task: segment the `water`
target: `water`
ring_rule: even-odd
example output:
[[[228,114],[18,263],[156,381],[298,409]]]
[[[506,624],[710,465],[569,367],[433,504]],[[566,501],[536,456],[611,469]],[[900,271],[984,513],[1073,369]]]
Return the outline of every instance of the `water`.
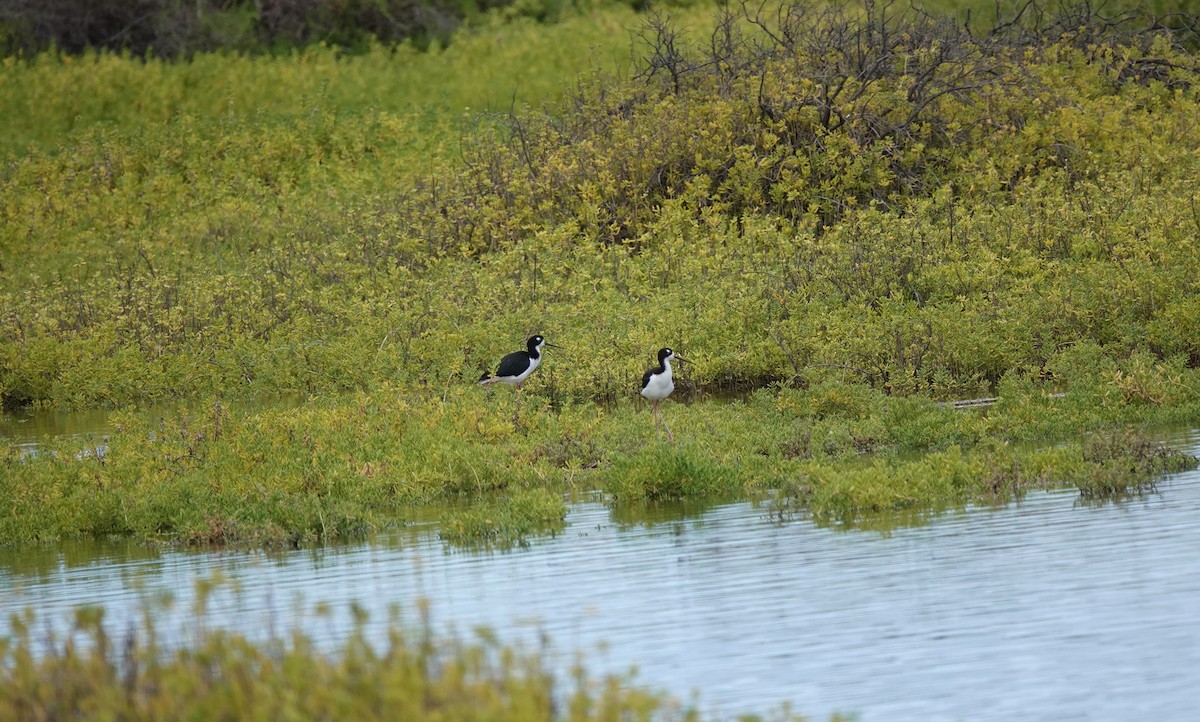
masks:
[[[69,437],[92,437],[101,436],[109,430],[109,411],[102,409],[79,411],[41,410],[22,410],[18,412],[0,414],[0,438],[15,447],[22,454],[35,453],[43,440],[54,436]]]
[[[113,410],[101,408],[78,410],[44,409],[22,409],[11,412],[0,413],[0,440],[16,448],[19,455],[36,454],[45,440],[55,437],[86,439],[100,442],[100,449],[106,441],[106,436],[111,431]],[[297,395],[285,395],[266,399],[246,399],[223,403],[231,409],[249,412],[260,409],[277,408],[292,408],[300,405],[304,399]],[[195,410],[195,403],[160,403],[140,407],[141,412],[173,418]]]
[[[73,545],[35,552],[0,550],[0,610],[34,608],[42,619],[63,621],[82,604],[103,604],[116,624],[135,623],[146,599],[170,591],[177,601],[160,625],[187,624],[195,580],[221,572],[234,583],[211,597],[208,620],[255,635],[301,625],[330,649],[348,632],[353,601],[370,611],[372,630],[383,628],[392,605],[411,612],[426,598],[436,627],[468,634],[477,625],[490,626],[503,640],[533,645],[545,631],[567,667],[575,650],[583,651],[590,671],[622,673],[636,663],[640,682],[687,699],[696,689],[701,710],[722,715],[766,711],[782,702],[817,719],[836,711],[857,713],[860,720],[1191,719],[1200,676],[1200,471],[1165,478],[1154,494],[1115,505],[1087,506],[1071,491],[1031,494],[1020,504],[950,513],[885,533],[817,527],[804,519],[778,524],[765,509],[744,503],[722,505],[672,520],[629,523],[598,502],[573,506],[565,533],[510,552],[478,553],[447,549],[430,528],[416,528],[375,544],[276,555],[148,550],[135,544]],[[1200,455],[1200,429],[1169,438],[1172,444]],[[318,602],[329,602],[331,614],[318,613]]]

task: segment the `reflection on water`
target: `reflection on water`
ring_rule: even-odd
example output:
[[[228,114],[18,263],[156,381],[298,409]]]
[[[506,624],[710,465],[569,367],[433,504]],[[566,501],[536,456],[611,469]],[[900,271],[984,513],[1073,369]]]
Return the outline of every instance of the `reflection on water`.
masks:
[[[26,410],[11,414],[7,413],[0,414],[0,438],[6,438],[17,444],[34,444],[41,440],[54,436],[79,436],[107,432],[110,411],[101,409],[79,411],[39,410]]]
[[[682,511],[653,522],[590,501],[573,506],[566,533],[513,552],[481,553],[447,550],[428,526],[370,545],[270,555],[259,553],[202,554],[115,544],[90,552],[68,545],[48,551],[0,551],[0,609],[33,607],[42,619],[63,621],[80,604],[103,604],[118,629],[136,620],[145,600],[170,591],[177,602],[159,625],[184,625],[196,580],[220,572],[235,583],[210,599],[208,620],[255,636],[300,625],[331,647],[350,629],[350,602],[360,603],[382,629],[392,605],[411,612],[427,598],[435,625],[465,633],[482,624],[498,630],[501,639],[532,644],[544,630],[569,665],[574,650],[583,650],[592,672],[623,672],[636,663],[641,681],[685,697],[698,689],[700,708],[727,716],[792,701],[794,709],[819,718],[834,711],[857,712],[862,720],[1079,718],[1120,720],[1191,718],[1200,677],[1200,472],[1164,479],[1154,495],[1099,507],[1081,505],[1075,492],[1030,493],[1021,504],[944,514],[885,534],[820,528],[802,520],[781,524],[765,510],[743,502]],[[1200,454],[1200,431],[1190,431],[1170,441]],[[317,614],[318,602],[329,602],[333,614]]]
[[[0,578],[7,573],[18,585],[39,582],[51,582],[67,569],[80,568],[139,566],[160,560],[164,554],[163,549],[128,540],[89,539],[85,540],[66,540],[54,545],[33,545],[16,549],[7,549],[0,547]],[[4,593],[0,590],[0,602],[4,601]]]
[[[54,437],[85,437],[102,435],[108,431],[108,421],[111,411],[95,409],[69,412],[54,410],[26,410],[11,414],[7,413],[0,414],[0,449],[4,443],[10,444],[22,454],[35,453],[39,446],[44,440]]]
[[[11,444],[21,453],[36,453],[41,444],[54,437],[97,438],[106,436],[111,428],[111,418],[114,412],[110,409],[97,408],[67,411],[56,409],[24,409],[13,412],[0,413],[0,442]],[[301,396],[285,396],[266,400],[239,400],[225,403],[228,407],[244,411],[273,408],[287,408],[298,406],[302,401]],[[141,411],[154,415],[173,417],[188,413],[192,407],[185,403],[174,403],[138,407]]]

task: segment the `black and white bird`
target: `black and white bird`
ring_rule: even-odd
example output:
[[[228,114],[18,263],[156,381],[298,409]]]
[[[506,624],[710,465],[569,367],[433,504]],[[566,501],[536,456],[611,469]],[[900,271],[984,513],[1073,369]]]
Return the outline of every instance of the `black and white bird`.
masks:
[[[479,382],[482,386],[498,382],[513,384],[519,393],[522,382],[541,364],[541,351],[544,346],[559,347],[549,343],[540,335],[534,335],[527,340],[527,350],[514,352],[506,355],[501,359],[495,375],[490,377],[485,371]]]
[[[661,348],[657,353],[658,365],[646,371],[642,378],[640,393],[644,398],[653,401],[652,413],[657,431],[660,418],[663,428],[667,430],[668,439],[673,442],[673,436],[659,407],[659,402],[669,396],[674,390],[673,374],[671,364],[672,360],[683,362],[688,361],[678,355],[670,348]]]

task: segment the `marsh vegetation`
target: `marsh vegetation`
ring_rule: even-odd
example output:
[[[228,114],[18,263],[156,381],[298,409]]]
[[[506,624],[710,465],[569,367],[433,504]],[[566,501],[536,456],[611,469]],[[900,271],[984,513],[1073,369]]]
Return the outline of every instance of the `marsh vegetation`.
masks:
[[[109,533],[191,544],[297,544],[356,537],[402,522],[414,504],[456,502],[466,509],[444,519],[448,538],[511,543],[561,525],[566,494],[599,488],[622,501],[776,492],[819,517],[850,518],[864,510],[1011,498],[1032,485],[1077,484],[1084,493],[1119,493],[1194,461],[1120,432],[1081,442],[1102,428],[1195,420],[1200,403],[1200,307],[1195,274],[1200,226],[1196,37],[1189,16],[1071,6],[1054,14],[1032,5],[997,8],[990,24],[870,2],[857,6],[793,3],[635,16],[625,7],[603,8],[542,25],[501,21],[438,48],[373,44],[352,55],[319,45],[287,54],[200,54],[183,63],[97,51],[8,58],[1,92],[9,126],[0,235],[0,400],[5,406],[122,407],[102,453],[65,438],[34,458],[3,452],[1,540],[16,543]],[[672,404],[683,442],[664,447],[651,438],[634,394],[645,356],[668,341],[689,358],[676,399],[698,390],[758,390],[734,404]],[[471,381],[536,328],[566,347],[534,377],[525,400],[475,394]],[[308,397],[297,409],[231,412],[235,399]],[[973,395],[1001,398],[992,410],[957,411],[940,403]],[[158,417],[135,407],[179,398],[195,411]],[[631,47],[619,26],[635,27],[631,66],[612,62]],[[490,89],[502,77],[524,95],[495,98]],[[1011,440],[1066,441],[1017,451]]]
[[[1091,501],[1133,495],[1197,459],[1149,441],[1137,427],[1200,419],[1200,196],[1200,67],[1196,18],[1169,2],[1146,6],[1000,4],[968,14],[871,2],[731,4],[641,14],[625,4],[432,4],[455,20],[399,30],[396,2],[339,4],[358,12],[264,36],[263,4],[146,4],[152,26],[128,24],[113,49],[71,44],[0,13],[0,65],[0,406],[118,409],[106,438],[58,437],[28,456],[0,439],[0,545],[113,535],[190,546],[287,547],[366,537],[438,508],[443,539],[455,545],[509,546],[561,530],[572,495],[601,490],[614,510],[687,499],[770,499],[776,512],[846,525],[879,510],[931,510],[1016,499],[1033,487],[1074,486]],[[81,710],[149,718],[182,702],[202,710],[341,716],[393,716],[401,702],[460,718],[613,719],[663,715],[665,702],[613,683],[580,683],[564,708],[536,659],[492,646],[432,647],[399,635],[378,655],[353,638],[336,658],[313,657],[302,636],[260,648],[218,633],[198,636],[195,650],[162,655],[150,636],[119,642],[86,613],[78,622],[87,642],[35,659],[24,636],[0,643],[5,699],[19,717]],[[646,357],[667,344],[689,358],[668,411],[677,444],[660,442],[635,391]],[[521,398],[473,386],[489,364],[536,331],[566,347],[531,378]],[[295,406],[239,410],[234,400],[304,398]],[[988,409],[957,410],[946,401],[983,396],[1000,400]],[[703,391],[730,393],[731,400],[682,402]],[[175,415],[138,408],[185,401]],[[137,46],[132,32],[160,33]]]

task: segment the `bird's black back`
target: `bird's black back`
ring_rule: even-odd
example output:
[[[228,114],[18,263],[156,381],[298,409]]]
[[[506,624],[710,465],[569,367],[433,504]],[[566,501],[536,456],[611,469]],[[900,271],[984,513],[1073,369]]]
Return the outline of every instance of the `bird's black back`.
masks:
[[[529,367],[531,355],[527,352],[519,351],[508,354],[501,359],[496,375],[498,377],[517,376]]]

